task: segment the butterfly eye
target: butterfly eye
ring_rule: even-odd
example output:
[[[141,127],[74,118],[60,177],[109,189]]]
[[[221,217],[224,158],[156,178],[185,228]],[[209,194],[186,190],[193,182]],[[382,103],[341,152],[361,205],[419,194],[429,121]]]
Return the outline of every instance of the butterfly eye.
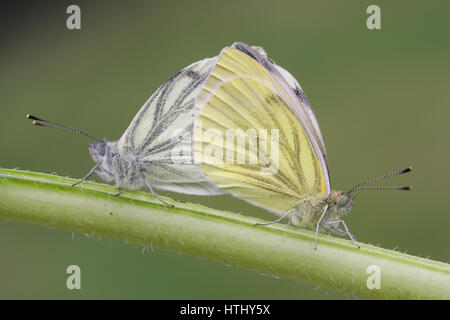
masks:
[[[103,156],[105,155],[105,146],[102,144],[101,144],[98,149],[100,155]]]
[[[102,142],[95,142],[91,144],[90,148],[95,154],[99,156],[104,157],[106,152],[106,144]]]
[[[345,193],[338,196],[336,203],[337,207],[342,207],[346,206],[352,201],[351,196]]]
[[[109,148],[108,147],[106,143],[105,142],[101,142],[103,143],[100,143],[98,147],[98,151],[101,156],[106,156],[106,154]]]
[[[339,207],[341,207],[345,205],[346,201],[346,197],[344,195],[340,195],[337,199],[336,201],[336,205]]]

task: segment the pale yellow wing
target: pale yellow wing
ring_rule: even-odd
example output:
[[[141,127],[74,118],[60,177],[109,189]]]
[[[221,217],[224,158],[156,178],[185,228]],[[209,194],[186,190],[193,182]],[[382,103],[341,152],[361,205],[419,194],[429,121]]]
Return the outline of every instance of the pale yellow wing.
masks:
[[[214,69],[202,89],[196,103],[196,117],[194,133],[194,157],[206,177],[219,188],[227,191],[240,198],[277,213],[281,213],[298,206],[303,199],[327,194],[326,182],[317,154],[300,122],[287,105],[292,102],[283,88],[266,68],[248,55],[234,48],[225,48],[221,53]]]

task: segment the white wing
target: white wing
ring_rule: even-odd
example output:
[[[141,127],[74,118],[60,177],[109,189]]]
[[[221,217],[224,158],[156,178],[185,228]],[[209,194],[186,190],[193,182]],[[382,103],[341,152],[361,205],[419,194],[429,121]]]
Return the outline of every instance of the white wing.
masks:
[[[199,167],[193,163],[192,140],[195,100],[209,74],[217,61],[217,57],[201,60],[186,67],[159,88],[142,107],[118,142],[119,151],[122,157],[131,157],[139,163],[144,170],[143,174],[145,178],[153,187],[183,193],[205,195],[212,195],[220,192],[215,187],[207,182]]]

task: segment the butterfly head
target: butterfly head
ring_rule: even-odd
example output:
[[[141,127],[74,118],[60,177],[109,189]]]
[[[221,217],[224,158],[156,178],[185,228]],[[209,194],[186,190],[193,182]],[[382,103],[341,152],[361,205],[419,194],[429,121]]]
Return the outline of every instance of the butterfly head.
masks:
[[[104,139],[101,141],[97,141],[90,143],[89,147],[89,151],[93,160],[98,163],[99,163],[103,162],[104,158],[110,153],[110,148],[108,145],[108,140]]]
[[[330,195],[327,200],[329,214],[338,218],[343,215],[349,212],[352,208],[355,200],[355,196],[350,193],[346,192],[338,191],[332,191]]]
[[[99,169],[97,173],[101,178],[107,181],[110,181],[114,179],[114,168],[118,154],[116,150],[117,142],[111,142],[106,139],[101,140],[103,141],[96,141],[92,142],[89,146],[89,151],[92,158],[98,165]]]

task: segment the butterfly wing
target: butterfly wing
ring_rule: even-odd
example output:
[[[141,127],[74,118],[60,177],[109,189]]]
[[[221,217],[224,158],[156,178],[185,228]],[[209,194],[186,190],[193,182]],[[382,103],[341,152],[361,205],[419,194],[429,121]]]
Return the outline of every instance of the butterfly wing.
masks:
[[[326,150],[320,128],[309,102],[300,85],[294,77],[286,70],[280,66],[276,65],[273,61],[268,58],[267,54],[262,47],[250,46],[241,42],[236,42],[232,46],[245,53],[257,61],[266,68],[284,89],[286,94],[290,96],[292,103],[288,103],[289,107],[297,117],[304,127],[316,151],[319,155],[319,161],[321,161],[321,166],[325,167],[328,185],[328,192],[330,192],[329,180],[329,176],[326,159]]]
[[[271,64],[266,66],[255,59],[256,51],[245,51],[232,47],[222,50],[216,65],[202,89],[196,103],[196,119],[194,133],[194,155],[205,176],[221,190],[225,190],[238,197],[276,213],[281,213],[298,206],[303,199],[325,195],[329,192],[329,182],[324,158],[318,146],[313,145],[314,138],[310,129],[293,106],[297,97],[286,90],[287,84],[277,80],[270,71],[273,66],[269,60],[263,61]],[[240,157],[245,162],[236,161]]]
[[[183,193],[196,194],[214,194],[218,191],[206,182],[204,177],[197,165],[193,165],[192,139],[195,99],[216,62],[217,58],[209,58],[197,62],[183,69],[158,89],[141,108],[119,141],[118,146],[121,156],[136,159],[141,166],[145,180],[156,188]]]
[[[297,81],[288,71],[283,68],[279,66],[275,65],[275,66],[281,77],[285,79],[288,85],[298,98],[297,103],[293,107],[296,109],[300,109],[298,114],[302,114],[301,110],[308,116],[306,124],[307,123],[311,130],[323,156],[326,160],[326,151],[323,139],[319,125],[314,113],[310,105],[309,101],[303,91],[300,85]]]

